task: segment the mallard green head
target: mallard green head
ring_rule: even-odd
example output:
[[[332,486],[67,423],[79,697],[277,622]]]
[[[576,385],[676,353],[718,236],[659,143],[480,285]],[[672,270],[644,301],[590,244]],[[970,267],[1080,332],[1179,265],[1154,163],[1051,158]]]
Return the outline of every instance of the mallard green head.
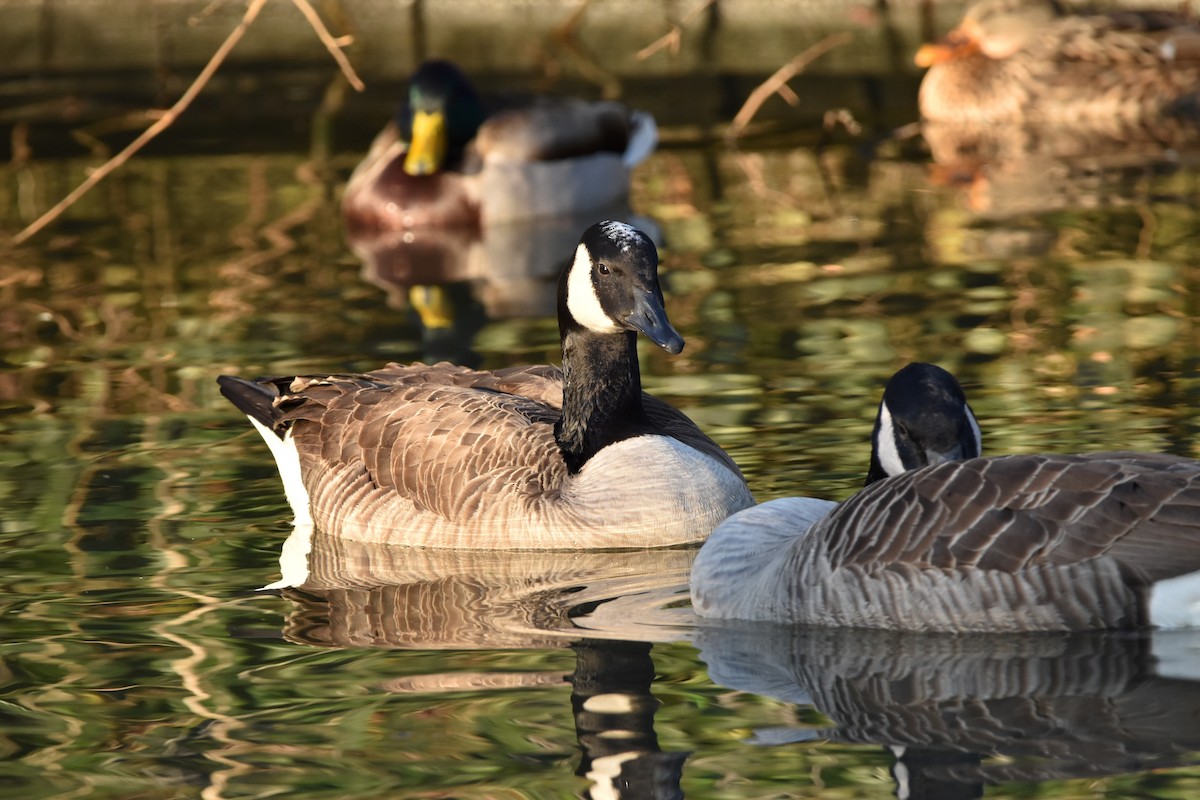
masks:
[[[407,97],[398,114],[397,122],[402,136],[409,144],[404,163],[404,171],[411,175],[428,175],[460,164],[465,146],[474,138],[485,117],[485,112],[474,89],[461,71],[449,61],[431,60],[423,63],[411,77]]]

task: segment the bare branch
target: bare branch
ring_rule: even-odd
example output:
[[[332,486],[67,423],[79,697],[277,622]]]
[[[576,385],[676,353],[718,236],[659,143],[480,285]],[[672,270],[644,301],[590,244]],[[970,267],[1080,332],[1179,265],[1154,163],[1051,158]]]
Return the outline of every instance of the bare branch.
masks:
[[[242,19],[210,59],[201,72],[176,103],[122,151],[91,173],[88,178],[69,194],[13,238],[13,244],[21,244],[59,217],[63,212],[109,174],[119,168],[144,146],[172,124],[197,96],[241,38],[265,5],[268,0],[251,0]]]
[[[731,142],[739,137],[758,111],[761,106],[773,93],[780,92],[788,80],[796,76],[810,63],[831,50],[852,41],[853,37],[848,31],[828,36],[810,47],[787,63],[761,84],[753,90],[728,127],[725,138]]]
[[[339,67],[349,83],[357,91],[362,92],[366,87],[357,74],[342,50],[342,42],[332,36],[321,20],[318,14],[307,0],[293,0],[294,4],[306,19]]]
[[[683,28],[702,12],[713,4],[716,0],[704,0],[700,5],[692,10],[681,20],[677,23],[672,23],[669,32],[636,53],[635,58],[639,61],[645,60],[658,51],[665,48],[674,56],[678,53],[681,42]]]

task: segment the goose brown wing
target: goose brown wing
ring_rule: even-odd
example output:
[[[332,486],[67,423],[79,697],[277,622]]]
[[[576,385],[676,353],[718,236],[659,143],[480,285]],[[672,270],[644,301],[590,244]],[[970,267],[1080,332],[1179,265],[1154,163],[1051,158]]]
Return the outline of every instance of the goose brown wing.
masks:
[[[874,484],[839,506],[819,527],[835,564],[864,566],[898,564],[941,569],[976,568],[1014,573],[1035,565],[1065,565],[1104,556],[1114,559],[1125,574],[1148,582],[1200,570],[1200,462],[1171,456],[1127,453],[1102,453],[1081,456],[1025,455],[974,459],[917,470]]]
[[[364,470],[374,492],[399,495],[420,508],[454,521],[472,516],[480,499],[508,494],[538,496],[555,490],[567,473],[553,437],[552,423],[560,416],[558,410],[540,398],[551,393],[547,373],[482,373],[446,365],[401,367],[394,365],[366,375],[296,380],[279,402],[284,411],[279,423],[291,423],[309,486],[321,481],[323,472],[349,466]],[[506,392],[502,387],[517,388],[523,385],[535,393],[533,398]]]

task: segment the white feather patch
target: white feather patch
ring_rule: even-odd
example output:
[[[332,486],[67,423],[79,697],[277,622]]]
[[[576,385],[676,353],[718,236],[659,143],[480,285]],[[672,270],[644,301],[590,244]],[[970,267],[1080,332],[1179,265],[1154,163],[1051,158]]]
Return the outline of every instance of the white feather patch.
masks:
[[[878,457],[883,470],[890,476],[895,476],[907,471],[898,452],[895,440],[895,432],[891,414],[885,402],[880,404],[879,419],[880,424],[876,444]]]
[[[982,434],[976,418],[966,403],[963,410],[971,429],[976,446],[976,455],[982,455]]]
[[[279,559],[281,576],[279,580],[261,587],[260,591],[279,589],[300,586],[307,581],[309,574],[308,556],[311,551],[314,528],[311,523],[295,524],[292,532],[282,546]]]
[[[621,330],[605,312],[601,305],[593,284],[591,273],[593,264],[591,255],[583,243],[578,246],[567,280],[567,307],[574,320],[585,328],[600,333],[614,333]]]
[[[1192,681],[1200,681],[1200,638],[1195,631],[1181,630],[1156,631],[1151,634],[1151,651],[1155,660],[1154,674],[1167,678]]]
[[[1152,585],[1149,604],[1149,621],[1153,626],[1161,628],[1191,628],[1200,627],[1200,570],[1187,574],[1157,582]]]
[[[294,525],[313,525],[313,520],[311,515],[309,495],[304,485],[298,450],[292,438],[292,430],[288,430],[282,439],[252,417],[248,417],[268,445],[276,462],[285,491],[285,495],[294,513]]]
[[[906,747],[892,745],[891,749],[895,758],[895,762],[893,766],[893,775],[896,782],[896,794],[897,800],[910,800],[911,792],[910,777],[908,767],[902,760],[906,752]]]
[[[619,800],[624,794],[621,788],[617,787],[617,779],[621,774],[624,763],[638,758],[641,754],[636,749],[594,758],[586,777],[592,784],[589,789],[589,795],[597,800]],[[613,731],[614,737],[619,733]]]

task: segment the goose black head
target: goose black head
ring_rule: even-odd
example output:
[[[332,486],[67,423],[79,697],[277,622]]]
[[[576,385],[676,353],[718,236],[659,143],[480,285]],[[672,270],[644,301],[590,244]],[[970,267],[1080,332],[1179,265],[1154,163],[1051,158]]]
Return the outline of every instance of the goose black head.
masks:
[[[396,121],[402,137],[409,145],[403,169],[410,175],[429,175],[461,162],[464,149],[475,136],[486,115],[477,94],[465,75],[450,61],[432,60],[424,62],[410,78],[408,94],[397,115]]]
[[[946,370],[928,363],[912,363],[894,374],[887,384],[878,412],[872,437],[872,455],[866,484],[918,468],[950,461],[978,457],[981,453],[981,433],[975,417],[957,380]]]
[[[658,279],[658,255],[655,245],[645,233],[623,222],[605,221],[593,225],[584,232],[572,263],[564,273],[560,290],[560,328],[566,334],[572,325],[594,333],[611,334],[626,331],[639,331],[668,352],[680,353],[685,342],[668,320]]]

